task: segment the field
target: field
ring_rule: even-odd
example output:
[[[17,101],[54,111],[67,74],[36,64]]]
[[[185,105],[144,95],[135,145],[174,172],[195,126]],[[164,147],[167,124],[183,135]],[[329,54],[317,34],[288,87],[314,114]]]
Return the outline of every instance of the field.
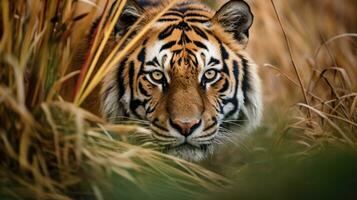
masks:
[[[159,148],[150,142],[138,142],[142,136],[149,132],[145,127],[137,123],[126,123],[118,125],[107,124],[98,114],[92,99],[96,96],[100,81],[109,68],[122,58],[140,36],[146,34],[144,29],[126,45],[119,44],[120,51],[106,52],[105,44],[125,2],[117,1],[114,11],[109,14],[107,1],[94,2],[87,0],[53,0],[49,1],[1,0],[0,8],[0,199],[166,199],[324,199],[355,199],[357,195],[357,65],[357,2],[353,0],[288,0],[284,1],[254,0],[248,1],[255,15],[247,50],[258,65],[263,84],[264,114],[262,125],[250,134],[237,132],[233,123],[229,130],[238,137],[226,145],[208,159],[199,163],[192,163],[161,153]],[[77,63],[78,52],[83,51],[83,40],[98,16],[100,21],[91,45]],[[226,1],[206,1],[213,7],[217,8]]]

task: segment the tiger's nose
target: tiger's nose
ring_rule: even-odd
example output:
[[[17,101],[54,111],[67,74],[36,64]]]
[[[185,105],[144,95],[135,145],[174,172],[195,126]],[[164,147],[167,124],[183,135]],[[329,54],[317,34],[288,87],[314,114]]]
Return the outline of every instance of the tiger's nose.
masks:
[[[196,119],[188,120],[177,119],[173,120],[170,119],[171,126],[177,130],[182,135],[186,137],[192,134],[196,128],[200,125],[201,121],[201,120]]]

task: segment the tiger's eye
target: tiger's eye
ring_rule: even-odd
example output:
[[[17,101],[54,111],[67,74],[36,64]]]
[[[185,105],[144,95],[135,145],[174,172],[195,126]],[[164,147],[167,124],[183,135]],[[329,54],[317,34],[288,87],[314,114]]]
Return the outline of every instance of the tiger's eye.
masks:
[[[163,76],[162,72],[159,71],[155,71],[151,73],[151,77],[156,81],[158,81],[162,80]]]
[[[210,80],[214,79],[217,73],[215,70],[210,70],[206,71],[204,75],[206,80]]]

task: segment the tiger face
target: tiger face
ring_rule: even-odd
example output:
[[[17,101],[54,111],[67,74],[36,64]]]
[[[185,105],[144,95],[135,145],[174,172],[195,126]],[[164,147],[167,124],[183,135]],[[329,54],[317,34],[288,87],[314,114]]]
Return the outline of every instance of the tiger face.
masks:
[[[160,145],[164,146],[166,152],[190,160],[201,160],[208,154],[213,152],[215,144],[222,143],[224,139],[233,136],[219,128],[226,120],[235,120],[243,127],[253,127],[257,125],[261,117],[261,106],[260,83],[255,66],[244,51],[248,38],[248,32],[253,20],[253,16],[248,5],[243,1],[230,1],[215,13],[201,3],[194,1],[180,1],[158,20],[134,50],[120,63],[116,69],[107,75],[103,83],[102,92],[102,109],[104,114],[109,121],[117,123],[121,116],[140,119],[148,122],[152,131],[151,137]],[[143,8],[136,2],[129,1],[118,23],[118,38],[126,32],[138,18],[143,17],[145,25],[145,19],[149,20],[161,10],[159,6]]]

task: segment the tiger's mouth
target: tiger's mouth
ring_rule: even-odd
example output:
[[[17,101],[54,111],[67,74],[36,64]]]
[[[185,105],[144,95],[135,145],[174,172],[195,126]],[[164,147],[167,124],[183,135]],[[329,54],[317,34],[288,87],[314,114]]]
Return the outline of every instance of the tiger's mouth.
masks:
[[[161,121],[153,119],[150,124],[150,128],[152,132],[152,137],[161,150],[165,153],[189,160],[198,160],[202,159],[206,157],[213,152],[214,148],[219,142],[221,137],[219,133],[220,127],[220,120],[216,117],[210,117],[202,118],[196,123],[190,127],[190,129],[185,131],[171,122],[169,118]]]
[[[193,150],[191,151],[199,150],[205,152],[207,152],[209,148],[212,144],[205,144],[193,145],[187,142],[184,142],[184,143],[174,146],[170,145],[166,145],[164,149],[165,152],[172,150],[178,151],[186,149]]]
[[[164,153],[166,153],[183,159],[193,161],[199,161],[207,157],[207,155],[208,155],[213,152],[213,144],[201,144],[197,146],[191,144],[187,142],[186,142],[176,146],[165,146]]]

